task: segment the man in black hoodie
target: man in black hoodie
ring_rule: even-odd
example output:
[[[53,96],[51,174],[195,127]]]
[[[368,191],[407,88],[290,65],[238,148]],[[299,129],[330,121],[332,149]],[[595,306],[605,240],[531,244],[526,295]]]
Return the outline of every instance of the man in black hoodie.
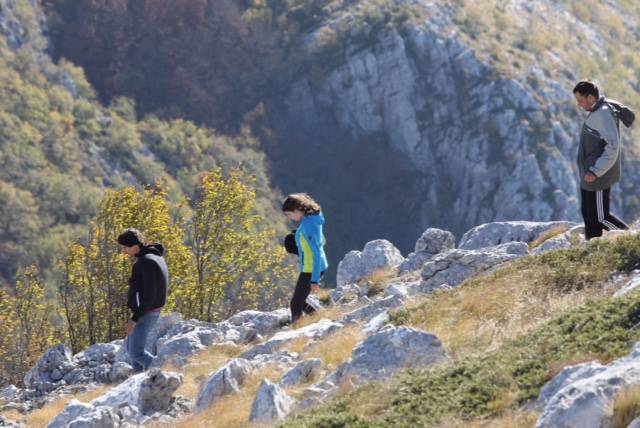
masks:
[[[127,349],[133,361],[134,369],[138,371],[146,370],[156,358],[144,349],[148,335],[160,316],[160,312],[166,301],[168,282],[168,269],[163,256],[164,249],[161,244],[144,245],[144,237],[137,229],[129,228],[119,235],[117,240],[125,254],[134,259],[131,276],[129,280],[128,301],[128,306],[134,313],[127,326]]]

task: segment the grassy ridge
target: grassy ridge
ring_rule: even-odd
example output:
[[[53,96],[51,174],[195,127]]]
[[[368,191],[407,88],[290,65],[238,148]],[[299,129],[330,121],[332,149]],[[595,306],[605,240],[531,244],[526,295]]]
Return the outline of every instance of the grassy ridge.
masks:
[[[385,384],[385,393],[380,397],[380,385],[366,386],[315,409],[292,418],[281,426],[326,427],[368,427],[387,426],[408,427],[433,425],[450,418],[467,419],[496,417],[514,409],[538,396],[540,388],[563,367],[577,362],[596,359],[604,363],[627,354],[633,343],[640,339],[637,326],[640,321],[640,291],[618,298],[604,296],[591,298],[585,303],[556,316],[517,338],[506,342],[493,351],[471,355],[457,363],[442,368],[409,370]],[[611,241],[600,240],[565,250],[550,252],[540,256],[523,259],[504,267],[493,275],[470,281],[462,287],[478,287],[473,281],[483,281],[488,295],[492,282],[526,268],[538,275],[530,279],[531,283],[555,293],[570,293],[576,290],[600,289],[612,271],[627,272],[640,266],[640,236],[625,236]],[[434,304],[427,301],[422,305],[395,314],[395,322],[411,324],[417,320],[422,309]]]

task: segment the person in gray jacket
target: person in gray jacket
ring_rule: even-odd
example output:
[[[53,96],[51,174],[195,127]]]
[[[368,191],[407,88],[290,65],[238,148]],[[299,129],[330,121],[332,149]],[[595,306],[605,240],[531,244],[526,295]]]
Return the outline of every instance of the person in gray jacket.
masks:
[[[580,107],[589,113],[586,118],[581,131],[577,162],[580,176],[581,194],[581,209],[585,225],[585,238],[588,240],[592,238],[602,236],[603,230],[629,229],[625,223],[610,212],[610,187],[621,179],[621,143],[619,121],[605,97],[600,95],[598,87],[591,81],[580,81],[573,90],[576,101]]]

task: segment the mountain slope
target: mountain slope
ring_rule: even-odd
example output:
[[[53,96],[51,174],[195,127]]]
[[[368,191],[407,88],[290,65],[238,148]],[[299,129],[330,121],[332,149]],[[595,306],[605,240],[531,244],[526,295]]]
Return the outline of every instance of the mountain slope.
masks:
[[[87,67],[89,78],[107,99],[122,94],[134,96],[142,110],[181,115],[232,130],[249,123],[267,153],[270,177],[284,193],[305,190],[317,197],[327,211],[327,249],[334,269],[341,254],[383,234],[408,253],[414,236],[428,225],[449,229],[458,234],[475,224],[493,220],[579,218],[575,157],[577,133],[584,115],[576,109],[570,89],[583,76],[600,80],[605,93],[635,106],[640,100],[637,83],[640,64],[638,59],[637,6],[628,0],[602,3],[596,1],[526,2],[419,1],[272,0],[263,2],[226,1],[219,7],[205,0],[174,4],[173,14],[168,13],[169,2],[136,8],[125,2],[79,2],[48,0],[57,55]],[[638,182],[638,148],[633,135],[625,137],[626,157],[623,182],[613,195],[614,209],[624,217],[636,217],[640,202],[634,190]],[[152,91],[170,96],[170,100],[146,95]],[[157,52],[149,47],[149,40],[159,40]],[[113,26],[120,44],[111,42]],[[88,37],[75,38],[78,31]]]

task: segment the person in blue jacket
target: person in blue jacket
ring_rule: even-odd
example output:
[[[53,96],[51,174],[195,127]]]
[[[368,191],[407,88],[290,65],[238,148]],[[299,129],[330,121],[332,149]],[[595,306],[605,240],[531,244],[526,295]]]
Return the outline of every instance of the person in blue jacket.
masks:
[[[291,220],[300,223],[295,233],[295,240],[298,250],[300,273],[290,305],[292,323],[302,316],[303,312],[309,314],[315,310],[305,302],[310,293],[318,290],[321,277],[329,265],[324,251],[325,239],[323,233],[323,225],[325,221],[320,205],[304,192],[288,195],[283,203],[282,212]]]

